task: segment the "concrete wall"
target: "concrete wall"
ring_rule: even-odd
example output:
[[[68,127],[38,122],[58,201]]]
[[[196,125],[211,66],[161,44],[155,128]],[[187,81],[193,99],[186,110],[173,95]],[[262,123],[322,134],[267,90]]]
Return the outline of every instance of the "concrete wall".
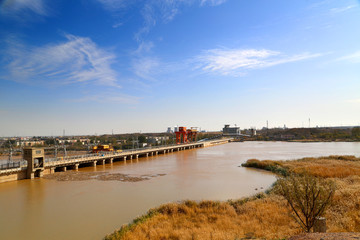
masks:
[[[47,169],[46,167],[43,172],[43,176],[44,175],[52,174],[53,172],[52,173],[50,168]]]
[[[4,175],[0,175],[0,183],[6,182],[19,180],[26,179],[26,170],[22,170],[22,171],[15,173]]]
[[[204,147],[214,146],[215,145],[228,143],[229,141],[229,139],[224,139],[215,141],[208,142],[204,142]]]

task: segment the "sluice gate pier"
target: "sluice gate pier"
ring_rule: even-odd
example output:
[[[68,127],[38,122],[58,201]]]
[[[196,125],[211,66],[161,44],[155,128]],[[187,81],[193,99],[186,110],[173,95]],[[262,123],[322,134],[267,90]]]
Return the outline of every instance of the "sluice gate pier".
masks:
[[[78,170],[79,167],[91,166],[95,167],[98,165],[111,164],[115,161],[126,161],[143,157],[155,156],[159,154],[165,154],[173,152],[186,150],[205,147],[231,142],[231,138],[224,138],[226,139],[221,139],[183,144],[179,144],[137,149],[125,150],[121,152],[102,152],[82,155],[74,156],[51,158],[46,158],[44,152],[44,148],[24,148],[23,161],[4,164],[0,165],[0,183],[4,182],[13,181],[24,179],[31,179],[48,174],[52,174],[59,171],[66,171],[69,169]]]

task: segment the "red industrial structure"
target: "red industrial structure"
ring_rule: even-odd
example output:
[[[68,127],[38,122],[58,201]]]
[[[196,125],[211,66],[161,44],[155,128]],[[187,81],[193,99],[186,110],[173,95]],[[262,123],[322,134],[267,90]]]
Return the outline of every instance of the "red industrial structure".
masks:
[[[196,128],[186,129],[186,127],[179,127],[178,131],[175,132],[176,136],[176,143],[179,144],[184,143],[195,142],[196,140],[197,133],[197,129]]]

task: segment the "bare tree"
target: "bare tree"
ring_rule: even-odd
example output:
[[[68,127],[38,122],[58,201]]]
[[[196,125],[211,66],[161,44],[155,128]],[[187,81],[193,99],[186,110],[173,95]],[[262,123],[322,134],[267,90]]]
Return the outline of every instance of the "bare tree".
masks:
[[[306,232],[309,232],[313,226],[317,217],[323,215],[326,209],[331,202],[335,191],[335,183],[330,180],[314,177],[307,174],[299,175],[292,174],[287,177],[279,177],[276,192],[283,196],[288,202],[294,214],[295,219]]]

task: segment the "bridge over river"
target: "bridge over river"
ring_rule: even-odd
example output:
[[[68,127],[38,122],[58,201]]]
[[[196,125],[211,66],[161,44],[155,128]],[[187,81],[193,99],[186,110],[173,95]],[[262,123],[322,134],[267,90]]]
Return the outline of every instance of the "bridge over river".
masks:
[[[24,149],[23,161],[4,164],[0,165],[0,183],[24,179],[31,179],[37,177],[41,177],[47,174],[51,174],[57,171],[67,171],[67,169],[72,169],[76,170],[80,167],[102,165],[109,163],[110,164],[116,161],[125,161],[139,158],[140,157],[146,157],[169,153],[176,151],[180,151],[204,147],[226,143],[232,140],[231,138],[225,138],[221,139],[190,143],[161,146],[137,149],[125,150],[121,152],[101,152],[97,153],[74,156],[51,158],[45,158],[44,149],[40,148],[30,148]]]

